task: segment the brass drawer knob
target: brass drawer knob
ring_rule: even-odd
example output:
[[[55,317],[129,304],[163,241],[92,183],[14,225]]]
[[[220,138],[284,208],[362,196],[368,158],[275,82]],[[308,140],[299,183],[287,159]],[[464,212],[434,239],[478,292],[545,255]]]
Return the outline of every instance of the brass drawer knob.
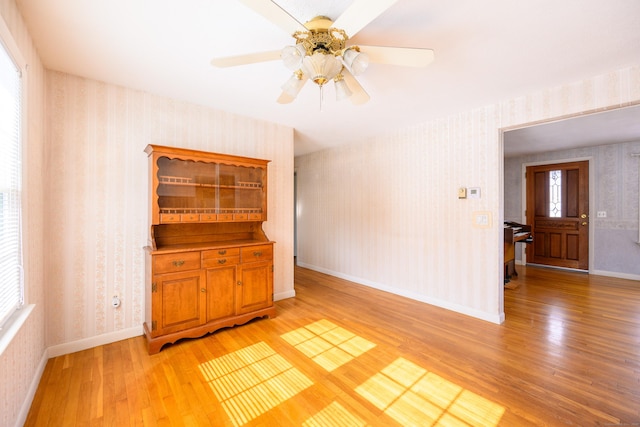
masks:
[[[225,264],[227,260],[223,258],[224,259],[219,259],[218,262],[220,264]]]
[[[262,256],[262,252],[260,251],[254,251],[253,254],[255,257],[258,257]]]
[[[175,260],[171,263],[176,267],[179,267],[183,265],[185,261],[183,260]]]

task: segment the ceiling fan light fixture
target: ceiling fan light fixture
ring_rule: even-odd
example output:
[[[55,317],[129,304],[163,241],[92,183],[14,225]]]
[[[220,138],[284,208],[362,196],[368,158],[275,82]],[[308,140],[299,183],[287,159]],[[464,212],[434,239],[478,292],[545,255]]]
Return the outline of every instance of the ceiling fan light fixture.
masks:
[[[338,58],[332,54],[320,51],[316,51],[310,56],[305,56],[302,65],[302,70],[306,76],[320,86],[332,79],[339,73],[342,68],[342,64]]]
[[[289,69],[293,71],[294,70],[300,69],[301,66],[306,53],[304,46],[301,44],[297,44],[292,46],[287,46],[281,50],[281,58],[285,66]]]
[[[339,101],[349,98],[353,93],[348,86],[342,74],[338,74],[334,79],[335,88],[336,96],[336,100]]]
[[[434,61],[434,53],[432,49],[377,46],[361,46],[367,53],[360,52],[360,46],[347,46],[347,42],[357,33],[398,1],[396,0],[353,0],[335,21],[324,15],[317,16],[302,24],[275,1],[259,0],[240,0],[248,7],[285,30],[295,40],[294,45],[288,46],[282,49],[223,58],[215,58],[210,62],[217,67],[228,67],[270,61],[280,58],[286,67],[294,71],[294,75],[282,86],[283,92],[276,101],[281,104],[291,103],[308,79],[317,84],[320,90],[320,105],[322,110],[323,86],[330,80],[334,80],[338,99],[349,98],[354,105],[362,105],[371,98],[354,76],[362,74],[368,67],[369,62],[402,66],[423,67]]]
[[[353,46],[345,50],[342,57],[344,63],[353,75],[359,75],[363,73],[367,68],[369,64],[369,57],[364,53],[360,52],[359,47]]]
[[[296,70],[292,75],[281,87],[281,88],[285,93],[293,98],[296,98],[298,94],[304,85],[305,81],[303,78],[302,72],[300,70]]]

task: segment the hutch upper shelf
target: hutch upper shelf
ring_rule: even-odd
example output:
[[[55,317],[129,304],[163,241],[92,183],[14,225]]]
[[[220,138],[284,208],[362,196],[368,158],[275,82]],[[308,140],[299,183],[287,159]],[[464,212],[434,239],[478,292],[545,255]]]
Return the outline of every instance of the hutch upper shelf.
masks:
[[[214,153],[205,153],[193,150],[149,145],[145,150],[149,157],[152,174],[150,194],[152,198],[151,217],[151,224],[155,225],[159,224],[237,221],[266,221],[267,167],[269,161]]]

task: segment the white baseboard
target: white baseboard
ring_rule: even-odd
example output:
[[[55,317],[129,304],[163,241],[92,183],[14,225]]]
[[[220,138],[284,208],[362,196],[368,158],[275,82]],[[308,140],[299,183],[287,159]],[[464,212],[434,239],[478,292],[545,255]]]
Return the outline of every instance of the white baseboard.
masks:
[[[427,297],[423,295],[394,288],[378,283],[347,275],[337,272],[302,263],[298,261],[299,266],[356,283],[396,295],[404,297],[449,310],[465,315],[497,324],[503,323],[505,319],[504,312],[500,313],[490,313],[472,309],[468,307],[433,298]]]
[[[39,385],[40,381],[48,360],[48,353],[46,348],[37,367],[36,371],[27,391],[27,394],[18,415],[15,426],[20,427],[24,425],[26,421],[29,412],[34,398]]]
[[[640,275],[634,274],[615,272],[600,270],[590,270],[585,272],[592,275],[597,275],[615,278],[625,279],[632,280],[640,280]],[[528,265],[535,266],[539,267],[556,269],[570,271],[582,272],[582,270],[571,269],[567,269],[559,267],[540,265],[529,263]],[[516,265],[527,265],[518,260],[516,260]]]
[[[623,279],[636,280],[640,280],[640,275],[613,272],[598,270],[593,270],[589,272],[590,274],[603,276]]]
[[[295,289],[291,290],[274,294],[274,301],[277,301],[289,298],[292,298],[296,296]]]
[[[48,358],[51,358],[103,345],[142,335],[143,333],[142,326],[138,326],[104,334],[79,340],[54,346],[47,348],[47,354]]]

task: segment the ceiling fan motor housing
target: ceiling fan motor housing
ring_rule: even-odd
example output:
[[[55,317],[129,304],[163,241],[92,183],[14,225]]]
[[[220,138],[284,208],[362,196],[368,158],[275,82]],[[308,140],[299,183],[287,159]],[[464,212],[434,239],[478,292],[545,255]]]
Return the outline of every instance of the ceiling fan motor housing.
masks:
[[[331,54],[338,57],[344,49],[346,42],[349,38],[344,30],[331,28],[332,21],[324,17],[317,17],[305,24],[309,31],[296,31],[293,35],[298,44],[302,44],[309,56],[318,51],[327,54]]]
[[[312,81],[321,86],[329,81],[338,75],[342,69],[343,65],[340,58],[345,50],[346,42],[349,38],[344,30],[330,27],[334,23],[327,17],[320,16],[313,19],[305,24],[307,31],[297,31],[292,35],[296,40],[297,46],[302,46],[306,54],[301,60],[301,67],[303,71]]]

